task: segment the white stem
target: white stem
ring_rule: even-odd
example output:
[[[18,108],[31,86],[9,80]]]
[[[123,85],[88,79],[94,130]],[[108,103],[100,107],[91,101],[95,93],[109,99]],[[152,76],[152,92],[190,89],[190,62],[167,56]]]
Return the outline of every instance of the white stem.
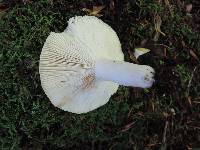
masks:
[[[154,72],[153,68],[150,67],[145,65],[139,65],[126,62],[122,61],[117,61],[105,59],[100,59],[96,61],[95,71],[96,77],[97,79],[107,81],[111,81],[117,83],[121,85],[127,86],[140,87],[144,88],[149,87],[151,86],[154,80],[153,79],[153,72]]]

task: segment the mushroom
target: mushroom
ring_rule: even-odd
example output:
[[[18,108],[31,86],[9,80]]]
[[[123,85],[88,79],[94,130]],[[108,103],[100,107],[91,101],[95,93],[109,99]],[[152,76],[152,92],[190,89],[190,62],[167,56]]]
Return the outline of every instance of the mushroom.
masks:
[[[64,32],[58,33],[51,32],[43,46],[40,57],[39,70],[41,82],[43,89],[53,105],[63,110],[79,114],[91,111],[107,103],[109,99],[117,90],[119,85],[138,87],[145,88],[151,87],[154,81],[153,76],[155,71],[150,66],[133,64],[124,61],[124,56],[121,49],[121,45],[117,35],[111,27],[99,19],[93,16],[76,16],[68,20],[68,26]]]

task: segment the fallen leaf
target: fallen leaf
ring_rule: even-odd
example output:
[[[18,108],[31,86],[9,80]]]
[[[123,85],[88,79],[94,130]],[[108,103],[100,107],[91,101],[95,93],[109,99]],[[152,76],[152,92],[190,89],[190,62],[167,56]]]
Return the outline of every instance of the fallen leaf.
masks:
[[[100,15],[101,11],[106,7],[103,5],[101,6],[93,6],[93,8],[91,9],[84,8],[81,10],[87,12],[88,15],[92,15],[98,17],[104,16],[101,14]]]
[[[164,37],[165,36],[167,35],[161,31],[161,26],[162,22],[161,18],[157,13],[154,18],[154,26],[155,30],[154,41],[158,41],[159,36],[161,33]]]

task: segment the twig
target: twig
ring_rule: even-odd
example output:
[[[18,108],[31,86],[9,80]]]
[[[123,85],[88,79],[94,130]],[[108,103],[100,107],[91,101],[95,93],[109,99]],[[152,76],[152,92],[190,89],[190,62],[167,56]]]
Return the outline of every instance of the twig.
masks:
[[[193,128],[200,130],[200,127],[196,126],[187,126]]]
[[[167,121],[166,120],[165,125],[163,136],[162,145],[161,150],[166,150],[167,145],[166,144],[166,135],[168,127],[169,122]]]
[[[200,102],[196,101],[192,101],[193,103],[200,104]]]
[[[151,147],[149,148],[154,147],[156,147],[154,146],[159,145],[163,143],[151,143],[153,144],[148,144],[144,147]]]
[[[136,122],[137,121],[133,122],[132,122],[126,125],[125,126],[121,131],[118,132],[124,132],[128,130],[133,127],[133,126]]]
[[[197,68],[197,66],[195,66],[190,79],[188,83],[187,90],[187,96],[189,96],[190,89],[192,80],[195,72]]]
[[[162,141],[165,145],[166,141],[166,136],[168,125],[169,124],[168,121],[166,121],[164,131],[163,137],[163,141]]]
[[[154,44],[156,47],[156,45],[161,46],[163,46],[169,49],[172,49],[168,46],[163,44]]]

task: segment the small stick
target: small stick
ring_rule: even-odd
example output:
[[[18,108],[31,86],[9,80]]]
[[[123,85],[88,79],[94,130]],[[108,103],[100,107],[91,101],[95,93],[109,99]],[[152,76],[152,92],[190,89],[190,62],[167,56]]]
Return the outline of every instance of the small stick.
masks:
[[[163,143],[162,150],[164,150],[166,149],[166,135],[168,127],[169,122],[167,121],[166,120],[165,125],[163,136],[162,145]]]
[[[170,47],[164,44],[154,44],[155,46],[158,45],[159,46],[163,46],[169,49],[172,49]]]
[[[187,96],[189,96],[190,89],[192,80],[195,72],[197,68],[197,66],[195,66],[190,79],[188,83],[187,90]]]

